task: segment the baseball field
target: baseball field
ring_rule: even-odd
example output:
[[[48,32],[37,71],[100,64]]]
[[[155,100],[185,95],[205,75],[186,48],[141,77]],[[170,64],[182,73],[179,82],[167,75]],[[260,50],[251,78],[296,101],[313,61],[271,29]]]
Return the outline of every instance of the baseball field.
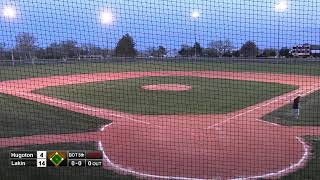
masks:
[[[179,62],[143,61],[144,62],[94,63],[44,65],[35,65],[15,67],[0,67],[0,159],[0,172],[7,179],[15,179],[15,173],[17,178],[34,179],[43,174],[49,179],[88,179],[170,179],[268,179],[272,178],[293,179],[305,178],[314,179],[320,176],[319,168],[320,154],[320,99],[320,62],[297,62],[273,63],[208,61],[204,62]],[[76,149],[83,150],[98,149],[104,151],[104,164],[102,168],[51,168],[46,169],[28,168],[10,168],[7,160],[9,151],[14,149],[41,150],[55,149],[64,150]],[[300,119],[296,120],[291,117],[292,100],[299,95],[302,95]]]

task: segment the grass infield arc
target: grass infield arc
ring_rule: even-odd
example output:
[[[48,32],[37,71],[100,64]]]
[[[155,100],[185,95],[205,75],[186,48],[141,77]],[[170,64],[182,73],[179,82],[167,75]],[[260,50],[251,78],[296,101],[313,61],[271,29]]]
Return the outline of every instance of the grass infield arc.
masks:
[[[264,101],[296,89],[294,86],[276,83],[270,83],[250,81],[245,81],[225,79],[194,77],[147,77],[132,79],[125,79],[114,81],[106,81],[82,84],[75,84],[63,86],[52,87],[36,90],[35,93],[89,105],[95,107],[111,109],[118,111],[134,114],[157,115],[170,115],[193,114],[223,114],[236,111]],[[168,88],[167,84],[186,84],[193,88],[186,91],[153,91],[142,89],[141,87],[153,85],[167,85],[160,88]]]

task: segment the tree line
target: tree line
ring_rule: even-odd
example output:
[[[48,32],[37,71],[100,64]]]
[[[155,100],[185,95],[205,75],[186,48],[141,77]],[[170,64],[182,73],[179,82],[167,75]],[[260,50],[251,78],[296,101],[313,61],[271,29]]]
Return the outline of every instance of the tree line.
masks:
[[[113,56],[120,57],[136,57],[139,53],[135,47],[136,45],[133,37],[128,34],[122,36],[117,43],[114,49],[101,48],[93,44],[79,44],[73,40],[68,40],[60,42],[53,42],[44,48],[36,46],[37,40],[32,34],[23,32],[17,35],[16,38],[16,46],[12,49],[8,49],[4,43],[0,43],[0,59],[18,59],[22,60],[31,59],[55,59],[74,58],[83,56],[85,57],[94,56],[109,57]],[[184,57],[190,57],[194,56],[201,57],[274,57],[279,53],[276,49],[267,48],[262,51],[258,49],[256,43],[252,41],[248,41],[243,44],[240,49],[235,49],[232,42],[228,40],[211,41],[206,48],[202,47],[200,43],[196,42],[191,46],[183,44],[176,55]],[[166,57],[168,53],[167,49],[163,46],[159,46],[150,48],[142,54],[148,57]],[[290,50],[287,48],[283,48],[279,51],[280,56],[290,57]]]
[[[187,57],[195,56],[208,57],[245,57],[249,58],[260,57],[276,57],[278,54],[283,57],[290,57],[290,49],[288,48],[281,48],[278,53],[277,49],[268,48],[261,50],[259,49],[254,41],[248,41],[243,44],[239,50],[235,48],[230,40],[221,40],[217,41],[213,41],[209,44],[207,48],[205,48],[201,47],[200,43],[196,42],[193,46],[183,45],[181,47],[180,51],[178,52],[180,56]]]
[[[135,57],[138,51],[135,48],[135,43],[132,37],[128,34],[124,35],[118,42],[116,48],[113,50],[107,48],[103,48],[99,47],[94,44],[79,44],[73,40],[68,40],[60,42],[54,42],[48,45],[46,48],[38,47],[35,38],[32,34],[28,33],[21,33],[16,36],[16,46],[12,49],[7,49],[4,43],[0,43],[0,59],[11,59],[11,58],[23,60],[38,59],[56,59],[75,58],[83,56],[85,57],[96,56],[106,57],[110,56],[129,57]]]

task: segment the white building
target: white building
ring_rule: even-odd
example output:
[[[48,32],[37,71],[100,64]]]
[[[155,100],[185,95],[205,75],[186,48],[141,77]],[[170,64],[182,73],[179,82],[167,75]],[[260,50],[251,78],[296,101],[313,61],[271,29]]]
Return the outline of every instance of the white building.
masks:
[[[295,57],[310,57],[311,55],[311,45],[309,44],[305,44],[301,45],[298,45],[293,47],[291,51],[291,54]]]
[[[293,56],[296,57],[320,57],[320,45],[312,45],[308,44],[304,44],[302,45],[298,45],[293,47],[291,51],[290,51]]]

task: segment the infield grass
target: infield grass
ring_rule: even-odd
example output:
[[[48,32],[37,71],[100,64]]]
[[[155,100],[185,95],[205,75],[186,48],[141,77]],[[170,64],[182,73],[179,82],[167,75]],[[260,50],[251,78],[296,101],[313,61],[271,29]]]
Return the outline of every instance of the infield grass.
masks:
[[[248,81],[203,78],[197,77],[147,77],[143,78],[108,81],[83,84],[79,84],[54,87],[49,87],[34,91],[37,93],[62,99],[81,103],[97,107],[110,109],[135,114],[160,115],[168,114],[172,115],[185,114],[223,114],[239,110],[293,90],[296,89],[292,86],[274,83],[267,83]],[[172,91],[154,91],[146,90],[140,87],[147,85],[153,85],[156,84],[180,84],[192,86],[192,90],[178,92]]]

